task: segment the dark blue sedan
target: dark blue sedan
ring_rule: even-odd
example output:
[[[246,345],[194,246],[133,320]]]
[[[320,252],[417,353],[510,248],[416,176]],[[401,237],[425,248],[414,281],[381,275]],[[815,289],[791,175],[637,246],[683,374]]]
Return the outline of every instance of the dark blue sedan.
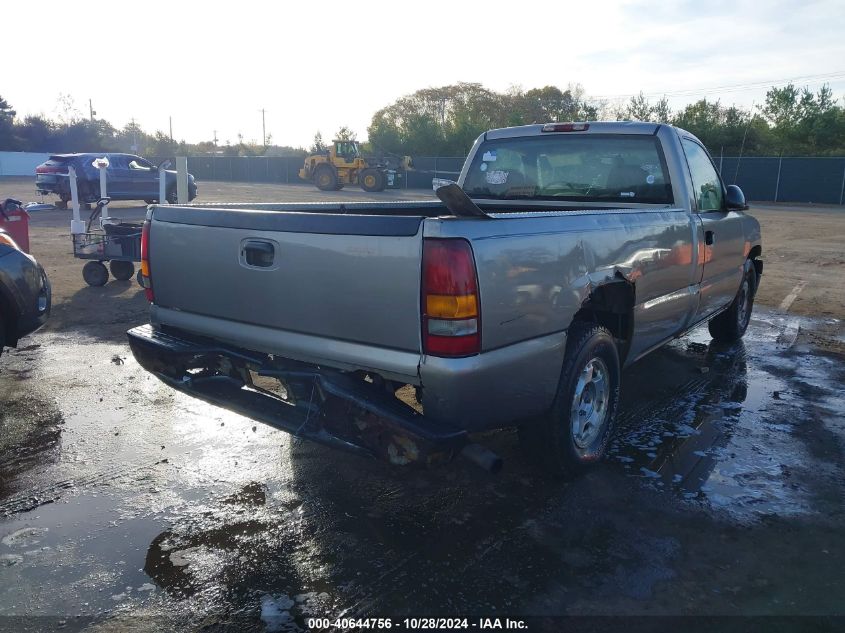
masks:
[[[112,200],[143,200],[149,204],[159,201],[159,168],[142,157],[130,154],[114,153],[78,153],[76,154],[55,154],[36,168],[36,189],[40,194],[56,194],[65,205],[70,201],[71,197],[68,175],[68,167],[73,166],[76,171],[79,197],[81,202],[91,203],[101,199],[99,170],[93,165],[94,159],[108,157],[109,164],[107,171],[107,195]],[[168,202],[175,203],[177,198],[176,187],[176,171],[166,170],[166,197]],[[189,200],[193,200],[197,194],[197,188],[193,175],[189,174]]]

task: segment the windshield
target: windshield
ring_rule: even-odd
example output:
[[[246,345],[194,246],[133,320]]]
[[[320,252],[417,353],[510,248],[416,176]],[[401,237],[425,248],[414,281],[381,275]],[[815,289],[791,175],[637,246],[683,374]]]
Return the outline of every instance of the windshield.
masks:
[[[657,138],[649,135],[605,135],[595,134],[562,135],[484,141],[474,157],[462,188],[473,198],[501,199],[568,200],[586,202],[634,202],[656,204],[672,204],[673,198],[664,157]]]

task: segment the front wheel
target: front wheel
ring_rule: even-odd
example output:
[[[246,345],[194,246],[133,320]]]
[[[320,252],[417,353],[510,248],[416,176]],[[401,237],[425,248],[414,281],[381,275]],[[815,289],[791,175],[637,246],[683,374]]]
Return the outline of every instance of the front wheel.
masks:
[[[756,274],[754,266],[751,260],[746,260],[743,271],[742,281],[736,295],[728,308],[708,322],[708,330],[715,341],[729,343],[739,340],[744,334],[748,326],[753,308],[754,297],[756,292]]]
[[[362,171],[359,177],[359,182],[362,189],[367,192],[377,192],[384,189],[384,178],[382,173],[375,169],[369,168]]]
[[[567,346],[557,392],[550,411],[541,417],[520,427],[520,439],[532,460],[540,465],[547,474],[558,477],[576,474],[603,457],[608,445],[618,403],[621,368],[615,340],[606,328],[592,323],[576,322],[569,327]]]

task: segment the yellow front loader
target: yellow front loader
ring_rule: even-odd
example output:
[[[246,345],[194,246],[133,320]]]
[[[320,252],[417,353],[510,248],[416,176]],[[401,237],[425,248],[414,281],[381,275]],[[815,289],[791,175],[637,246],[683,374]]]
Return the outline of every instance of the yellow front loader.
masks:
[[[359,185],[367,192],[382,191],[387,188],[400,188],[402,179],[401,169],[406,170],[411,168],[411,157],[402,157],[395,168],[384,162],[375,163],[361,156],[359,144],[355,141],[335,140],[325,152],[305,157],[303,168],[299,172],[299,177],[313,183],[323,191],[341,190],[346,185]]]

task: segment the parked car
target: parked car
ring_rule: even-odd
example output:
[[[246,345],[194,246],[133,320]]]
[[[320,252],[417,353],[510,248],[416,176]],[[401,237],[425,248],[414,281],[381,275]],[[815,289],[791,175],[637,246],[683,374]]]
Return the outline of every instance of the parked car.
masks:
[[[81,202],[92,203],[100,199],[100,171],[93,164],[93,160],[106,156],[110,162],[107,171],[107,195],[112,200],[143,200],[149,204],[159,201],[159,174],[158,167],[145,159],[132,154],[110,153],[105,154],[85,153],[51,155],[47,161],[36,168],[36,188],[39,193],[57,195],[65,206],[71,199],[71,195],[68,177],[68,167],[72,166],[76,169],[79,197]],[[168,202],[175,203],[177,199],[176,188],[176,171],[166,170],[166,194]],[[189,200],[193,200],[197,194],[197,186],[193,175],[188,174],[189,188]]]
[[[44,324],[49,316],[51,305],[51,289],[47,276],[43,269],[32,256],[22,251],[6,230],[0,229],[0,356],[4,347],[16,347],[19,339],[36,330]]]
[[[456,183],[437,189],[442,202],[422,202],[166,207],[148,211],[142,239],[142,265],[152,324],[128,331],[132,351],[142,366],[176,389],[306,438],[402,463],[436,461],[460,453],[494,470],[501,461],[469,440],[470,433],[515,426],[533,459],[555,475],[577,472],[604,456],[618,403],[622,368],[704,322],[715,340],[733,342],[745,334],[762,271],[760,229],[737,186],[725,186],[706,149],[691,133],[668,125],[631,122],[590,122],[523,126],[489,131],[477,139]],[[395,398],[409,392],[411,385],[417,402]]]

